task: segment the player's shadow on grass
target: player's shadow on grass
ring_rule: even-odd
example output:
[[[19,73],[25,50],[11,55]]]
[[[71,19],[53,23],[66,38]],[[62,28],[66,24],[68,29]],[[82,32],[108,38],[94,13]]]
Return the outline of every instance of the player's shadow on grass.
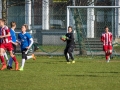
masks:
[[[59,64],[56,62],[44,62],[42,63],[49,64]]]
[[[58,75],[60,76],[67,77],[65,76],[70,77],[120,77],[118,76],[113,76],[115,75],[109,76],[111,75],[107,76],[109,75],[86,75],[82,74],[84,75],[80,74],[82,75]]]
[[[120,72],[87,72],[90,73],[113,73],[111,74],[116,73],[120,73]]]

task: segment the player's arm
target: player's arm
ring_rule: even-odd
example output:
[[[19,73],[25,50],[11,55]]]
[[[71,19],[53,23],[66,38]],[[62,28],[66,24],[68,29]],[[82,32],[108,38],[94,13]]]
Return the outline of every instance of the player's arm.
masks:
[[[11,41],[13,42],[11,43],[17,46],[19,44],[16,39],[16,42]]]
[[[33,42],[33,38],[30,38],[30,43],[28,47],[28,49],[32,46],[34,41]]]
[[[20,33],[19,35],[18,33],[18,40],[16,40],[17,43],[21,45]]]
[[[6,35],[2,36],[0,36],[0,38],[5,38],[11,36],[10,32],[9,31]]]
[[[33,44],[33,38],[28,39],[30,40],[30,43],[28,47],[25,48],[28,50],[24,53],[27,54],[30,48]]]
[[[12,42],[11,40],[12,44],[13,44],[17,46],[19,44],[13,41],[13,37],[16,37],[15,34],[16,33],[11,30],[10,31],[11,36],[12,38]]]
[[[65,39],[70,40],[74,40],[74,37],[73,32],[70,37],[69,39],[68,37]]]
[[[33,44],[33,39],[31,35],[29,34],[28,33],[27,37],[30,42],[29,46],[25,48],[30,49]]]
[[[104,40],[103,34],[101,37],[101,42],[105,41]]]
[[[113,36],[111,33],[110,40],[112,43]]]
[[[26,47],[27,51],[24,53],[27,54],[29,50],[33,43],[33,38],[30,38],[30,43],[28,47]]]

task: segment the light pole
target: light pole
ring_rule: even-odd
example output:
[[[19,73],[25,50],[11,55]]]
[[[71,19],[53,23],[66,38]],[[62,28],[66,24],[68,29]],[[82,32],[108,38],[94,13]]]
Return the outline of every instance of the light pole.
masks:
[[[31,28],[31,0],[25,0],[25,22],[28,26],[29,31]]]
[[[74,7],[75,5],[75,0],[72,0],[72,3]]]
[[[49,30],[49,0],[42,0],[42,29],[45,30]]]

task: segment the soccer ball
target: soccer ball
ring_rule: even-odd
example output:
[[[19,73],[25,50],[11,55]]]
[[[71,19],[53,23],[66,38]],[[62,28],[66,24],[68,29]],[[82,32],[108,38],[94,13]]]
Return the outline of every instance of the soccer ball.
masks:
[[[63,35],[59,38],[63,41],[65,41],[67,37],[64,35]]]

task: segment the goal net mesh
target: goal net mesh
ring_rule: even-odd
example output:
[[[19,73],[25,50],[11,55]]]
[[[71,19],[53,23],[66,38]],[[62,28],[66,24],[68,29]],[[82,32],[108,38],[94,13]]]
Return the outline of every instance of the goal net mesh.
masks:
[[[109,31],[112,32],[114,39],[116,38],[114,37],[118,37],[120,36],[119,27],[119,15],[120,11],[119,7],[107,7],[107,6],[103,8],[103,7],[91,7],[87,6],[89,7],[82,6],[84,7],[74,6],[75,7],[68,6],[67,9],[67,26],[71,26],[73,27],[75,39],[76,45],[75,53],[90,55],[99,55],[103,54],[102,47],[102,43],[100,41],[100,37],[101,35],[104,31],[104,27],[107,26],[109,27]]]

